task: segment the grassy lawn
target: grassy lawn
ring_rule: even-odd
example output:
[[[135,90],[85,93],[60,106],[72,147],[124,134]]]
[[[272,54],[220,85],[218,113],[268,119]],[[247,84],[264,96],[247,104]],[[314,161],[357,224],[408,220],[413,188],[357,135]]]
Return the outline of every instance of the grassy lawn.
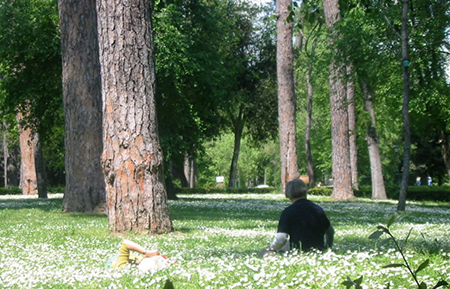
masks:
[[[379,224],[386,224],[392,215],[396,214],[396,202],[365,199],[349,202],[333,202],[325,197],[309,197],[324,208],[336,230],[334,250],[322,253],[294,254],[290,256],[277,256],[267,259],[259,259],[255,254],[270,243],[276,230],[279,214],[290,203],[282,195],[268,194],[235,194],[225,195],[211,194],[207,195],[179,195],[180,200],[169,202],[175,232],[158,236],[139,236],[132,234],[117,236],[110,233],[107,226],[107,217],[102,215],[62,214],[61,195],[50,195],[50,199],[44,200],[23,196],[0,196],[0,288],[162,288],[167,278],[171,280],[176,288],[345,288],[341,283],[349,277],[353,280],[363,276],[362,288],[384,288],[389,282],[391,288],[412,288],[416,285],[404,267],[381,268],[389,263],[402,263],[402,258],[394,249],[393,243],[382,236],[378,241],[367,238]],[[450,283],[450,203],[408,202],[406,212],[397,215],[397,219],[390,229],[401,242],[411,233],[405,246],[406,256],[414,269],[428,258],[431,265],[418,273],[418,279],[427,283],[430,288],[442,279]],[[134,267],[123,270],[113,270],[104,268],[108,258],[117,252],[123,236],[144,245],[148,249],[158,249],[165,255],[179,263],[154,274],[141,272]]]

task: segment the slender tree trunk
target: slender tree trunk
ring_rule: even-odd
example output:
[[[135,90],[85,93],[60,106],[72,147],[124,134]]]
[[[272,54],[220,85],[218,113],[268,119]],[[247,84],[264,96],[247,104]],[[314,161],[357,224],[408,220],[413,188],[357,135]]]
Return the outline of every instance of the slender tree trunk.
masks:
[[[367,124],[367,134],[366,139],[368,147],[371,170],[372,190],[372,198],[377,199],[387,199],[382,171],[382,167],[376,124],[375,109],[374,111],[373,102],[372,91],[368,87],[367,83],[363,81],[363,94],[365,102],[364,108],[368,113],[370,117],[370,120]]]
[[[448,180],[450,183],[450,161],[448,143],[448,139],[444,130],[440,129],[439,132],[439,133],[441,140],[441,153],[447,172]]]
[[[191,177],[191,162],[189,153],[186,152],[185,154],[184,161],[184,175],[187,182],[187,184],[186,186],[191,188],[190,175]]]
[[[292,4],[292,0],[280,0],[276,1],[277,27],[277,70],[278,92],[278,112],[279,128],[280,148],[281,170],[281,178],[283,193],[285,190],[285,186],[288,181],[299,177],[298,166],[298,162],[296,138],[296,102],[294,90],[293,63],[293,44],[292,40],[293,30],[293,23],[287,20]]]
[[[8,180],[8,157],[9,155],[7,138],[8,134],[8,126],[5,124],[7,123],[3,123],[4,130],[3,135],[3,139],[2,137],[3,143],[3,154],[4,170],[3,175],[4,173],[4,187],[7,188],[9,187]]]
[[[355,101],[355,86],[353,78],[349,78],[351,79],[347,83],[346,94],[347,94],[349,126],[349,138],[350,158],[352,187],[357,190],[359,190],[358,176],[357,155],[356,132],[356,124]],[[353,72],[350,64],[347,68],[347,75],[352,75]]]
[[[307,91],[308,96],[307,103],[307,112],[305,130],[305,148],[307,163],[307,171],[309,179],[309,187],[315,187],[315,179],[313,161],[311,147],[311,125],[312,121],[313,99],[313,87],[311,78],[312,70],[312,63],[309,63],[308,68],[307,75],[306,73]],[[314,41],[313,46],[313,50],[312,54],[314,53],[314,49],[317,41]]]
[[[191,166],[190,175],[190,188],[194,188],[194,186],[197,181],[197,176],[196,163],[196,159],[194,158],[192,158],[190,162],[190,168]]]
[[[195,158],[190,154],[186,152],[185,154],[184,163],[184,175],[187,182],[187,186],[189,186],[189,188],[194,188],[194,187],[196,180],[196,173]]]
[[[402,17],[402,63],[403,85],[403,105],[402,109],[403,121],[404,143],[403,170],[401,186],[397,210],[400,211],[404,211],[405,209],[410,167],[411,134],[410,133],[409,108],[410,86],[410,78],[408,54],[408,32],[407,28],[408,12],[408,4],[409,0],[403,0]]]
[[[69,1],[59,0],[59,7],[61,34],[63,77],[63,93],[65,113],[65,159],[66,183],[63,204],[64,212],[99,212],[106,213],[106,203],[104,177],[101,165],[102,143],[102,111],[100,66],[98,56],[97,21],[95,7],[95,1],[91,0]]]
[[[8,179],[7,181],[8,187],[16,187],[20,185],[20,156],[19,158],[20,153],[19,151],[20,147],[16,145],[12,146],[14,147],[9,147],[9,144],[7,144],[7,149],[8,153],[6,157],[7,159],[7,163],[6,172]]]
[[[38,198],[48,198],[47,186],[45,172],[45,166],[40,139],[38,133],[34,133],[33,137],[34,147],[34,154],[35,166],[37,183],[38,193]]]
[[[173,227],[169,212],[164,177],[163,156],[158,133],[155,97],[155,67],[153,49],[152,22],[152,8],[150,0],[99,0],[97,3],[100,56],[102,83],[103,115],[103,141],[104,147],[102,160],[106,181],[109,227],[114,232],[134,231],[139,232],[162,233],[172,231]]]
[[[37,181],[35,165],[34,148],[34,143],[32,137],[32,131],[30,127],[25,127],[22,125],[23,115],[19,112],[17,115],[17,119],[19,130],[20,156],[21,154],[20,177],[20,186],[23,195],[34,195],[38,193]]]
[[[168,169],[164,175],[165,177],[165,182],[168,200],[177,200],[178,198],[176,195],[175,191],[175,187],[173,183],[174,175],[177,174],[176,170],[173,168],[172,161],[169,160],[169,161],[165,167],[168,168]],[[180,173],[180,179],[185,179],[183,173]]]
[[[338,65],[332,60],[330,67],[330,95],[331,117],[332,151],[332,165],[334,185],[331,197],[337,200],[346,200],[355,198],[352,188],[351,177],[351,170],[349,149],[348,114],[346,103],[346,96],[342,78],[343,74],[343,67]],[[323,0],[326,26],[330,32],[329,42],[331,47],[334,41],[337,36],[334,30],[334,25],[340,18],[340,10],[338,0]]]
[[[234,135],[234,143],[232,160],[230,169],[229,182],[229,188],[236,188],[236,184],[238,177],[238,160],[240,152],[241,142],[242,135],[244,127],[243,114],[243,107],[241,106],[239,110],[238,116],[235,118],[231,117],[233,123]]]

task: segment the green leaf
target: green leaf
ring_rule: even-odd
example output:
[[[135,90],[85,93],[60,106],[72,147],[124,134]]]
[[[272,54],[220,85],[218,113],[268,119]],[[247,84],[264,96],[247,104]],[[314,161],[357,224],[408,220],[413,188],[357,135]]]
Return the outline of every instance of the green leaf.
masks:
[[[377,229],[382,230],[383,230],[383,231],[387,229],[386,227],[382,225],[378,225],[377,228]]]
[[[341,284],[343,285],[347,288],[351,288],[353,284],[353,282],[351,281],[345,280],[347,281],[342,282]]]
[[[450,284],[444,280],[440,280],[433,288],[433,289],[438,288],[443,286],[447,286]]]
[[[381,267],[383,268],[392,268],[403,267],[407,267],[403,264],[399,264],[393,263],[395,264],[391,264],[383,266]]]
[[[415,274],[416,274],[426,268],[429,264],[429,259],[426,260],[416,269]]]
[[[358,277],[360,278],[354,280],[354,283],[358,284],[356,285],[361,285],[363,280],[363,276]]]
[[[425,282],[421,282],[420,285],[420,289],[427,289],[427,284]]]
[[[383,235],[384,232],[382,231],[376,231],[372,233],[369,237],[369,239],[377,239],[382,235]]]
[[[394,214],[388,222],[387,227],[388,228],[392,225],[395,220],[395,216]]]

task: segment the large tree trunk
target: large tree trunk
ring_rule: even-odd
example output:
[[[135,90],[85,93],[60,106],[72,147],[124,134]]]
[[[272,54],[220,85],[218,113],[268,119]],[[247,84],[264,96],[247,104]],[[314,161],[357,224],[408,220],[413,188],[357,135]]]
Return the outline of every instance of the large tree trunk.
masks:
[[[99,212],[106,213],[106,203],[104,177],[101,165],[102,143],[102,112],[100,66],[98,56],[97,21],[95,7],[95,1],[89,0],[71,1],[59,0],[59,8],[61,32],[63,93],[65,113],[65,159],[66,183],[63,204],[64,212]]]
[[[366,139],[368,147],[371,170],[372,190],[372,198],[377,199],[387,199],[384,182],[382,170],[382,166],[377,133],[375,111],[373,106],[373,102],[372,91],[368,87],[367,83],[365,81],[363,84],[363,95],[365,102],[364,108],[368,113],[370,117],[370,120],[367,124],[367,134]]]
[[[104,148],[102,160],[106,181],[109,227],[114,232],[134,231],[139,232],[162,233],[172,231],[173,227],[169,212],[164,177],[163,156],[158,133],[155,99],[155,66],[154,62],[151,15],[152,9],[150,0],[98,0],[97,5],[101,71],[102,78],[103,116],[103,140]]]
[[[347,85],[346,92],[348,105],[349,131],[349,141],[350,155],[351,177],[352,187],[357,190],[359,190],[358,174],[357,157],[356,131],[356,126],[355,99],[354,94],[355,96],[355,86],[354,81],[352,77],[350,77],[349,81],[347,81]],[[351,76],[352,72],[351,66],[347,66],[347,75]]]
[[[346,95],[343,83],[343,67],[339,65],[333,60],[330,65],[330,95],[331,117],[332,151],[332,165],[334,184],[332,198],[338,200],[346,200],[354,198],[351,180],[351,170],[349,149],[348,114],[346,103]],[[335,37],[338,37],[334,31],[334,25],[340,18],[340,10],[338,0],[323,0],[323,4],[324,8],[326,25],[330,32],[329,42],[331,47]]]
[[[297,146],[296,141],[296,102],[294,90],[293,63],[293,45],[292,41],[293,29],[293,23],[287,20],[292,4],[292,0],[281,0],[276,1],[277,27],[277,70],[278,92],[278,111],[279,131],[280,145],[281,175],[282,189],[285,193],[285,186],[288,181],[299,177],[298,166]]]
[[[31,128],[23,126],[23,115],[19,112],[17,115],[17,119],[19,130],[19,140],[21,160],[20,171],[20,186],[23,195],[34,195],[38,193],[37,181],[35,165],[34,144],[32,137],[33,135]]]
[[[408,32],[407,28],[408,12],[408,0],[403,0],[402,17],[402,59],[403,89],[403,104],[402,109],[403,121],[404,143],[403,170],[401,186],[399,196],[399,200],[397,208],[398,211],[404,211],[406,204],[406,198],[409,178],[410,164],[411,136],[410,130],[409,113],[410,80],[408,53]]]

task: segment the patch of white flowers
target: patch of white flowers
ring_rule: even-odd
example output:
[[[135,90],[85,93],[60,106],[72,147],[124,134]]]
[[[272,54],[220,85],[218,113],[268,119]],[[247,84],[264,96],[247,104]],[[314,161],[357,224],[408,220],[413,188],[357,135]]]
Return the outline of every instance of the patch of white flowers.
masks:
[[[367,236],[377,228],[373,225],[375,216],[387,216],[395,213],[395,204],[390,202],[364,201],[335,203],[331,202],[319,202],[331,216],[336,229],[336,249],[322,253],[295,253],[284,256],[275,256],[261,259],[256,256],[259,249],[269,244],[276,229],[277,219],[266,220],[258,218],[262,212],[278,213],[289,204],[283,196],[271,194],[215,195],[181,195],[181,200],[168,202],[172,210],[199,209],[199,213],[206,210],[227,214],[230,218],[226,220],[192,220],[180,218],[174,220],[175,229],[180,228],[178,232],[157,237],[145,236],[136,238],[148,248],[157,248],[177,263],[154,274],[142,273],[132,266],[124,270],[112,270],[104,267],[107,258],[119,248],[120,240],[106,244],[99,239],[73,235],[56,235],[60,232],[73,229],[77,224],[46,223],[37,229],[48,230],[48,239],[59,238],[57,244],[23,242],[16,240],[15,235],[31,234],[35,228],[29,226],[26,220],[0,232],[0,287],[15,288],[162,288],[168,278],[180,288],[342,288],[341,283],[348,277],[355,279],[364,275],[363,288],[381,288],[390,283],[391,287],[397,282],[403,282],[397,288],[407,288],[414,285],[404,268],[382,268],[388,258],[393,263],[401,263],[401,256],[391,248],[357,247],[361,241],[367,242]],[[419,239],[426,235],[427,240],[434,240],[438,243],[450,240],[449,209],[424,207],[419,204],[409,204],[408,209],[413,211],[416,219],[395,228],[399,235],[406,235],[412,226],[416,232],[411,238]],[[440,262],[432,262],[420,279],[431,285],[450,276],[450,254],[448,247],[440,250],[436,257]],[[15,202],[2,203],[4,196],[0,197],[0,209],[21,207],[20,200],[24,197],[14,196]],[[105,229],[108,221],[100,219],[78,225]],[[348,236],[354,237],[356,246],[346,249],[339,243]],[[422,262],[414,252],[407,251],[406,255],[414,267]],[[340,219],[341,215],[348,216],[349,211],[358,214],[355,220]],[[232,219],[243,214],[254,216],[252,220]],[[386,221],[381,217],[380,222]],[[422,214],[427,216],[416,217]]]

